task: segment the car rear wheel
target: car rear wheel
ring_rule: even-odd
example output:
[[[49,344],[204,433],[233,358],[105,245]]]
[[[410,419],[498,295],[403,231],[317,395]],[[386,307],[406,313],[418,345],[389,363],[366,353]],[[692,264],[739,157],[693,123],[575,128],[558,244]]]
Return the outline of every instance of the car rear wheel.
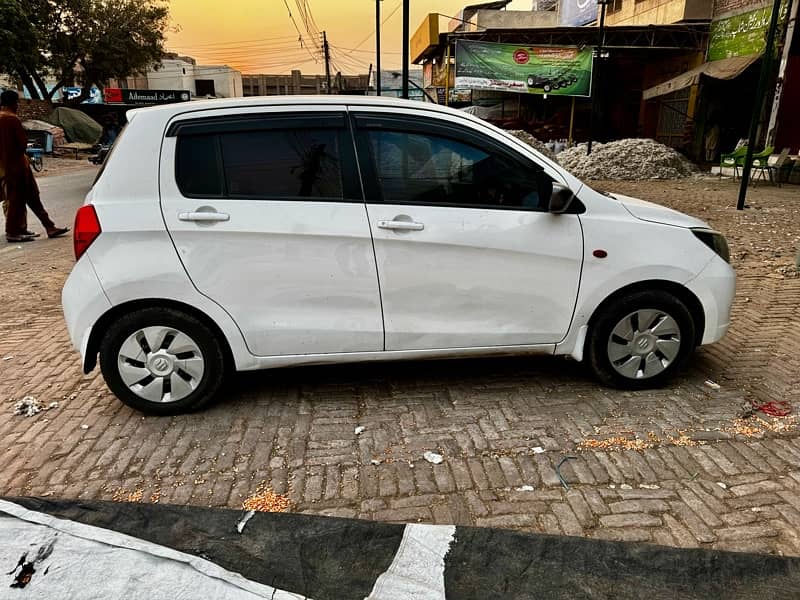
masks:
[[[657,290],[646,292],[636,292],[618,299],[605,308],[591,327],[587,343],[589,365],[596,376],[605,384],[628,389],[639,389],[659,386],[682,367],[695,345],[695,326],[690,312],[682,301],[669,293]]]
[[[225,356],[219,339],[207,326],[194,317],[174,309],[146,308],[127,314],[111,325],[100,346],[100,366],[106,382],[111,390],[121,401],[135,409],[149,414],[170,415],[196,410],[209,402],[219,390],[225,374]]]

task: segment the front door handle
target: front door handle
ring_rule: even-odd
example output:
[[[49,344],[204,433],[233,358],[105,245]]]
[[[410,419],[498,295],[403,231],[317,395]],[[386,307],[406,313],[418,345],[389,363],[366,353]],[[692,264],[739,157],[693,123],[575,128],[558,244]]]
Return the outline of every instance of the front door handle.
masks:
[[[386,220],[382,220],[377,223],[378,228],[405,231],[419,231],[424,229],[424,224],[422,223],[411,221],[402,221],[394,220],[390,221]]]
[[[194,212],[182,212],[178,214],[178,219],[182,221],[205,222],[221,222],[230,220],[230,215],[225,213],[200,211]]]

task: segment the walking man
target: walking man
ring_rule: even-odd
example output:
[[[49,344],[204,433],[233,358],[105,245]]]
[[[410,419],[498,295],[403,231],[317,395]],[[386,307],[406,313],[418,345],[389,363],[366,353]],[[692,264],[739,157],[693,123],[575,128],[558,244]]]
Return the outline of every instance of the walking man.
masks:
[[[17,115],[19,100],[18,94],[10,89],[0,94],[0,194],[4,199],[6,218],[6,241],[15,243],[32,241],[36,235],[27,230],[27,207],[30,207],[45,229],[48,237],[53,238],[61,236],[68,232],[68,228],[56,227],[41,202],[38,186],[26,154],[27,136]]]

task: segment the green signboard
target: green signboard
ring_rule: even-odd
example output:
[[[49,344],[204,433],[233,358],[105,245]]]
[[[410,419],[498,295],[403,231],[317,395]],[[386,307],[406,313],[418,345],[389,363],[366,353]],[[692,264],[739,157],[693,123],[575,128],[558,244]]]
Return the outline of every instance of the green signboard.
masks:
[[[708,61],[712,61],[737,56],[743,56],[762,53],[765,47],[766,33],[771,16],[772,8],[770,6],[712,22],[710,29]],[[779,23],[784,23],[787,13],[787,2],[782,3]]]
[[[455,88],[486,89],[500,90],[523,93],[561,95],[570,96],[590,96],[591,90],[593,48],[541,46],[531,46],[457,40],[456,48]]]

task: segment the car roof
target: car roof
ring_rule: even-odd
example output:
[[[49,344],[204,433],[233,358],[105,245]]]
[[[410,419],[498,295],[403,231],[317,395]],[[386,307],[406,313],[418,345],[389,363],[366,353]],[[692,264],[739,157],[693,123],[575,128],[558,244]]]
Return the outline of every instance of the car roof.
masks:
[[[275,106],[295,106],[299,107],[315,105],[358,106],[371,106],[394,107],[400,109],[427,110],[432,112],[449,113],[462,112],[433,103],[379,96],[317,95],[282,95],[280,96],[257,96],[226,99],[197,100],[133,109],[127,112],[129,119],[137,114],[150,114],[159,113],[160,117],[168,119],[175,115],[198,110]]]

